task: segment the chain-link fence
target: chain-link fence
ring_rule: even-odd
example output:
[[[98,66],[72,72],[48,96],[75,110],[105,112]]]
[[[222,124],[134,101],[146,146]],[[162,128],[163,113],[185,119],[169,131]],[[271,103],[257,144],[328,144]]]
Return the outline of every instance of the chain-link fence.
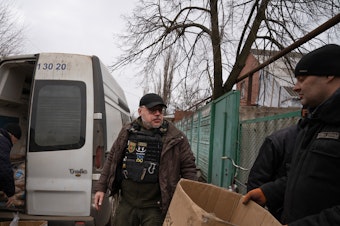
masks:
[[[288,113],[255,119],[242,121],[240,123],[240,134],[239,138],[240,140],[238,161],[240,166],[244,168],[250,169],[252,166],[258,154],[260,147],[264,141],[265,137],[269,135],[275,131],[289,126],[297,123],[297,122],[300,117],[300,111]],[[246,194],[246,183],[249,174],[249,170],[239,170],[236,181],[236,183],[239,189],[239,193]]]

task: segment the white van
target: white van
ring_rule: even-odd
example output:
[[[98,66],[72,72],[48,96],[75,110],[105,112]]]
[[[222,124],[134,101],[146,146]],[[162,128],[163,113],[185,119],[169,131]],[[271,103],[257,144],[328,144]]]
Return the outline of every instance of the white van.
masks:
[[[19,202],[16,206],[9,209],[4,206],[4,200],[0,206],[0,221],[11,220],[13,216],[12,212],[19,211],[20,220],[47,220],[49,226],[58,225],[92,225],[101,226],[109,223],[111,214],[111,204],[109,198],[105,202],[101,211],[97,212],[92,204],[94,195],[93,188],[100,175],[106,155],[123,124],[130,121],[130,113],[124,92],[98,57],[73,54],[55,53],[42,53],[33,55],[13,56],[0,58],[0,127],[9,122],[18,122],[23,131],[22,137],[12,150],[14,175],[16,179],[16,190]]]

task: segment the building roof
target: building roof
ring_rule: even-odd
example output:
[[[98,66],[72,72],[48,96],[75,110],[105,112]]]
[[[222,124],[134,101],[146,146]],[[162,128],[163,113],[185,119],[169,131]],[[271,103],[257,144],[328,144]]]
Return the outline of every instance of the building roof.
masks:
[[[281,86],[286,87],[290,87],[294,86],[295,82],[294,69],[297,63],[301,58],[302,54],[294,52],[291,52],[280,58],[275,61],[264,68],[261,70],[266,74],[271,75],[275,77],[275,79],[280,85]],[[261,64],[278,53],[280,51],[276,51],[260,50],[253,49],[250,51],[253,55],[259,62]]]

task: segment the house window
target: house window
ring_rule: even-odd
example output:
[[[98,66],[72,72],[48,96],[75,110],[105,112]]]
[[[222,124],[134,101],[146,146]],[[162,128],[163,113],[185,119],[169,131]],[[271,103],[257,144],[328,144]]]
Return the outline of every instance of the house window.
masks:
[[[245,81],[242,81],[240,85],[240,93],[241,99],[245,99],[246,95],[246,87],[245,89],[246,86]]]

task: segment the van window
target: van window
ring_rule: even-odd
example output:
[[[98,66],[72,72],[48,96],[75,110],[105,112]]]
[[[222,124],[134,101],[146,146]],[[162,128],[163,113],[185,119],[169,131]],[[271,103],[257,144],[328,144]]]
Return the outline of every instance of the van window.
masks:
[[[31,120],[30,133],[30,139],[29,152],[49,151],[53,151],[73,149],[79,149],[84,145],[85,141],[86,115],[86,87],[85,83],[78,81],[36,80],[34,89]]]

